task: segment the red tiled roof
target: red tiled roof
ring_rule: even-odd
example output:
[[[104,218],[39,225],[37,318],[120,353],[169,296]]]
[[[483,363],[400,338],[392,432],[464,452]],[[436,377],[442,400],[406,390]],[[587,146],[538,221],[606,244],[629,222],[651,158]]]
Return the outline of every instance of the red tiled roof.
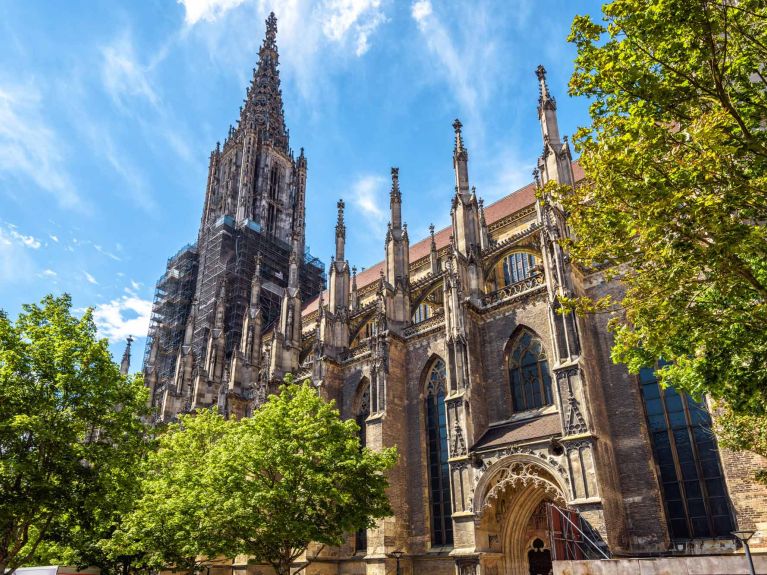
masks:
[[[501,446],[520,441],[550,437],[561,433],[561,426],[558,413],[552,413],[535,418],[513,422],[489,428],[471,449],[475,450]]]
[[[485,216],[487,224],[489,225],[534,203],[535,199],[535,184],[531,183],[515,191],[495,202],[485,207]],[[357,287],[361,289],[377,280],[384,265],[383,260],[357,274]],[[428,255],[430,250],[430,236],[410,246],[409,255],[410,262],[414,262]],[[448,245],[450,236],[452,232],[452,225],[435,233],[435,241],[438,250]],[[318,304],[318,297],[306,303],[302,311],[302,315],[307,315],[317,310]],[[584,176],[583,170],[577,162],[573,162],[572,165],[575,181],[580,181]],[[327,290],[324,295],[327,297]]]

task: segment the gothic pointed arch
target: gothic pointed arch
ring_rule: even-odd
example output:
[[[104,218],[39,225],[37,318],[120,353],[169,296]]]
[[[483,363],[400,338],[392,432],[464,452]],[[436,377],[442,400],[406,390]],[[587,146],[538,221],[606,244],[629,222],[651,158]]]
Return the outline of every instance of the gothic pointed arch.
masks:
[[[429,513],[431,528],[431,547],[448,546],[453,545],[452,504],[451,500],[447,419],[447,412],[445,406],[445,399],[448,387],[445,361],[440,357],[435,355],[429,360],[423,373],[424,405],[424,417],[426,432],[429,494]]]
[[[514,332],[507,343],[504,355],[511,395],[512,411],[518,412],[545,407],[554,404],[552,380],[548,357],[542,340],[535,331],[526,326],[519,326]]]
[[[540,253],[528,247],[514,246],[489,260],[485,265],[485,275],[489,290],[498,289],[523,281],[534,276],[539,273],[539,266],[542,261]]]

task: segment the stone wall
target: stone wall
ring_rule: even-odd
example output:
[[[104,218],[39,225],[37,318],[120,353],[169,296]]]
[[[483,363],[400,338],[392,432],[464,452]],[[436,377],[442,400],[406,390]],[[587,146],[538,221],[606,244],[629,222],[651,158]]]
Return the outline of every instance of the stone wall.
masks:
[[[729,556],[708,556],[641,559],[626,559],[595,561],[554,561],[554,575],[748,575],[749,571],[747,561],[744,555],[733,555]],[[767,555],[753,556],[756,575],[767,575]]]

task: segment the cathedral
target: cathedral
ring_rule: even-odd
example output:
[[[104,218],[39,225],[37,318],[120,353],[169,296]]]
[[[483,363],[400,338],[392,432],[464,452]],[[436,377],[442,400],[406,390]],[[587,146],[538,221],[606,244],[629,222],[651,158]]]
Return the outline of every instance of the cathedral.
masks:
[[[306,574],[371,574],[532,575],[551,573],[558,561],[614,557],[728,555],[736,552],[733,529],[756,530],[751,549],[767,548],[767,488],[753,480],[753,471],[766,462],[749,453],[734,453],[718,448],[706,402],[660,387],[651,368],[635,376],[610,360],[611,337],[604,316],[581,317],[559,311],[561,296],[621,294],[620,282],[572,264],[558,241],[569,234],[566,214],[549,198],[536,195],[550,181],[577,186],[584,176],[558,129],[556,101],[549,91],[543,66],[536,70],[539,93],[537,108],[543,148],[530,184],[486,206],[471,183],[468,146],[459,120],[453,122],[452,197],[444,202],[453,224],[411,243],[401,209],[409,194],[396,168],[391,168],[390,212],[383,260],[357,273],[345,257],[344,201],[338,201],[334,256],[327,268],[304,249],[307,156],[293,153],[284,119],[278,69],[277,22],[272,13],[238,123],[211,155],[198,239],[172,257],[157,286],[143,370],[158,421],[170,421],[178,414],[213,405],[232,417],[247,417],[276,389],[286,373],[310,380],[322,396],[335,401],[344,417],[358,421],[362,444],[374,450],[397,445],[401,458],[389,477],[392,515],[368,530],[350,534],[342,548],[308,549]],[[226,568],[243,575],[271,574],[271,570],[242,561]]]

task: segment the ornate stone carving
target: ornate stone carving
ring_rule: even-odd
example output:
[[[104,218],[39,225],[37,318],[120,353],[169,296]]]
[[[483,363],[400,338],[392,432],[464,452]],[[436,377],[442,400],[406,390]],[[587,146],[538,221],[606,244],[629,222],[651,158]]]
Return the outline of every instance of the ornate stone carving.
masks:
[[[451,457],[458,457],[467,455],[467,450],[462,430],[460,426],[456,420],[453,430],[453,435],[452,450]]]
[[[494,505],[499,523],[506,511],[506,504],[505,495],[508,489],[533,485],[542,490],[552,499],[564,504],[564,497],[559,487],[553,479],[549,477],[545,470],[535,463],[520,461],[511,461],[495,474],[485,492],[484,498],[479,509],[479,515],[483,514],[487,509]]]

